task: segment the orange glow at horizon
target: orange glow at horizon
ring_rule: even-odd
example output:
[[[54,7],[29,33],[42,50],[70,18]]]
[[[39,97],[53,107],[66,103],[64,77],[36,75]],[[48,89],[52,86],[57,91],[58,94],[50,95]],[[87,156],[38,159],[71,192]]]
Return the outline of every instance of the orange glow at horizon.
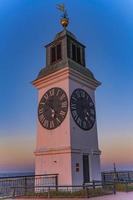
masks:
[[[34,153],[33,153],[35,149],[35,138],[29,134],[29,136],[26,132],[25,134],[18,134],[20,135],[15,134],[15,137],[9,136],[7,136],[3,138],[1,138],[0,143],[0,171],[7,170],[26,170],[33,169],[34,167]],[[125,136],[123,133],[123,137],[118,132],[116,136],[112,135],[114,134],[106,135],[105,137],[105,133],[103,133],[104,137],[100,138],[100,150],[102,151],[101,158],[101,164],[103,169],[106,168],[108,169],[108,165],[112,167],[111,169],[113,169],[113,164],[115,162],[117,167],[118,166],[124,166],[125,170],[127,165],[133,166],[133,161],[132,157],[133,147],[132,143],[133,139],[133,135],[132,137],[131,132],[130,130],[129,133]]]
[[[12,137],[14,138],[8,136],[2,139],[2,143],[0,140],[0,170],[8,169],[10,170],[15,169],[23,169],[21,170],[28,168],[28,169],[33,168],[34,164],[34,153],[33,155],[34,147],[33,138],[29,138],[25,136],[20,136]]]
[[[131,165],[133,166],[133,160],[132,156],[133,148],[132,142],[133,140],[133,136],[127,134],[127,137],[122,136],[124,137],[117,135],[117,137],[114,137],[110,138],[109,136],[104,138],[103,139],[101,143],[102,152],[101,156],[101,160],[102,166],[106,166],[111,165],[113,166],[113,163],[115,163],[122,166]]]

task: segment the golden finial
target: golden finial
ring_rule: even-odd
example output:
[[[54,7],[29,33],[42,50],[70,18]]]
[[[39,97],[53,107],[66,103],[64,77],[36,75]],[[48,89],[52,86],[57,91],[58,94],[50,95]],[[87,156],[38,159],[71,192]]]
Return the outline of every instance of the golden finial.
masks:
[[[57,9],[61,11],[62,13],[63,11],[63,13],[62,17],[60,21],[61,25],[65,28],[67,27],[69,23],[69,19],[67,14],[67,10],[65,8],[64,4],[57,4]]]

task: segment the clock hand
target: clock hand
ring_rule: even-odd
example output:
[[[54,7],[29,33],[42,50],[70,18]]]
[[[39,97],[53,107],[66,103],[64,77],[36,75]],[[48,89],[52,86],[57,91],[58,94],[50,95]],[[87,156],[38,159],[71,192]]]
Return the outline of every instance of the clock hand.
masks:
[[[88,112],[87,111],[85,118],[86,122],[87,121],[89,116],[90,116]]]
[[[52,118],[56,117],[55,116],[55,110],[51,108],[52,114]]]
[[[85,118],[86,122],[88,119],[86,116]]]
[[[89,116],[89,113],[87,111],[86,115]]]
[[[54,111],[55,112],[52,105],[49,104],[49,102],[47,102],[48,107],[50,108],[52,112]]]
[[[52,118],[56,117],[55,116],[55,110],[54,110],[52,105],[50,105],[48,101],[46,103],[48,108],[47,109],[47,110],[50,109],[52,113],[51,114]]]

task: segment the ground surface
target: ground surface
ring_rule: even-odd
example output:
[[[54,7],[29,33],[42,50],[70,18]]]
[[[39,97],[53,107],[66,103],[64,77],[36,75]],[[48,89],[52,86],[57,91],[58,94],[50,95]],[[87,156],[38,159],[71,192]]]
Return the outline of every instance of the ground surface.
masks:
[[[133,192],[125,193],[127,192],[120,192],[115,195],[111,195],[100,197],[90,198],[90,200],[133,200]]]
[[[127,192],[129,193],[123,192],[119,192],[115,195],[111,195],[99,197],[91,198],[87,199],[89,198],[81,198],[83,199],[79,198],[77,199],[76,197],[76,200],[133,200],[133,192]],[[52,198],[52,200],[74,200],[74,198],[57,198],[59,199],[55,198]],[[33,200],[31,199],[21,199],[22,200]],[[33,198],[36,200],[40,200],[39,198]],[[19,199],[17,200],[20,200],[20,197]],[[40,199],[42,200],[44,199]]]

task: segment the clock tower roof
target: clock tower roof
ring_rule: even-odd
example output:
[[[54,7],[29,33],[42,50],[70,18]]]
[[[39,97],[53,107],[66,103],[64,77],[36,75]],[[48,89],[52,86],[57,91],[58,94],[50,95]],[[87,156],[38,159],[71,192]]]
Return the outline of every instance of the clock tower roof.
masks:
[[[56,34],[55,39],[55,40],[59,39],[59,38],[64,36],[68,36],[76,40],[76,36],[72,33],[66,29],[64,29],[64,30]]]
[[[53,44],[54,44],[59,41],[64,39],[65,38],[69,38],[74,41],[80,45],[85,48],[85,45],[84,45],[80,42],[77,40],[77,38],[73,33],[66,29],[63,29],[63,30],[55,35],[54,40],[46,45],[45,46],[46,48],[52,45]]]
[[[68,67],[84,75],[89,79],[96,81],[97,81],[94,76],[92,72],[86,67],[85,60],[85,45],[84,45],[77,40],[76,36],[65,28],[61,32],[57,33],[53,41],[45,46],[46,50],[46,67],[42,68],[39,73],[36,79],[36,80],[42,78],[46,76],[62,69],[66,67]]]

